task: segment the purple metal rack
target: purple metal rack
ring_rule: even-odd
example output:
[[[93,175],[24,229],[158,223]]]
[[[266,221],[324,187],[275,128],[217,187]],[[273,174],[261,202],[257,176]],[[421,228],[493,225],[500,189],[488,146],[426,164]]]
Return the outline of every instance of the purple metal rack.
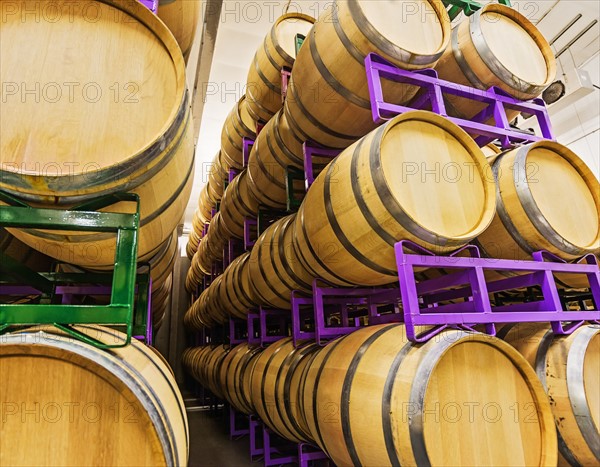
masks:
[[[229,343],[232,345],[237,345],[242,343],[247,342],[247,336],[245,336],[247,333],[247,322],[239,319],[229,318]]]
[[[245,251],[250,251],[256,242],[256,238],[253,237],[258,237],[257,233],[258,223],[257,218],[250,218],[248,217],[244,219],[244,247]]]
[[[292,296],[292,334],[295,340],[314,338],[320,346],[330,339],[355,331],[366,320],[370,324],[380,324],[392,322],[405,322],[408,339],[415,342],[424,342],[449,327],[463,327],[469,329],[476,325],[484,325],[486,334],[496,335],[495,324],[522,322],[550,322],[555,334],[569,334],[586,321],[600,322],[600,275],[597,258],[590,254],[577,263],[568,263],[546,252],[534,252],[532,261],[481,258],[478,247],[467,246],[448,256],[439,256],[408,241],[396,243],[395,251],[398,270],[399,288],[343,288],[331,286],[315,280],[311,297],[294,292]],[[570,310],[561,302],[555,279],[556,274],[586,275],[595,310]],[[518,302],[507,305],[496,305],[490,295],[500,292],[519,290],[537,286],[540,290],[540,300]],[[425,268],[444,269],[448,274],[417,282],[415,270]],[[429,332],[417,335],[415,326],[434,326]],[[360,309],[353,315],[348,308],[354,306]],[[307,322],[311,329],[305,330]]]
[[[315,177],[314,172],[314,167],[313,158],[316,157],[335,158],[343,150],[337,149],[325,148],[310,142],[305,142],[303,145],[304,169],[305,175],[305,188],[307,191],[314,181]]]
[[[265,466],[278,466],[286,464],[293,464],[302,467],[307,467],[311,461],[328,459],[327,455],[322,451],[314,446],[306,443],[294,443],[282,438],[267,428],[258,417],[250,416],[248,419],[248,429],[237,431],[242,434],[249,434],[250,450],[250,456],[252,463],[262,459]]]
[[[300,467],[308,467],[310,461],[328,459],[327,455],[320,450],[309,444],[303,443],[299,443],[295,444],[296,449],[296,453],[283,454],[280,450],[272,441],[272,437],[280,438],[263,425],[262,427],[263,441],[264,466],[278,466],[284,464],[294,464]],[[292,447],[295,445],[281,438],[285,445]]]
[[[298,341],[305,339],[315,339],[318,345],[325,345],[329,340],[355,331],[362,325],[360,319],[366,316],[366,309],[369,305],[372,295],[378,294],[380,289],[360,289],[342,288],[330,286],[319,279],[314,279],[311,297],[296,291],[292,292],[292,336],[296,346]],[[398,291],[393,289],[383,289],[387,295],[391,292],[398,296]],[[360,307],[364,310],[351,310],[355,307]],[[310,330],[302,329],[309,326]]]
[[[158,8],[159,2],[159,0],[138,0],[141,4],[148,8],[151,11],[156,14]]]
[[[284,66],[281,70],[281,90],[282,104],[285,104],[285,100],[287,96],[287,92],[289,84],[291,77],[291,69]]]
[[[264,452],[263,443],[261,439],[259,439],[262,434],[262,421],[257,417],[252,415],[248,417],[249,423],[250,452],[250,458],[252,462],[258,461],[263,458]]]
[[[243,152],[242,150],[243,156],[243,167],[247,167],[248,165],[250,153],[255,141],[255,140],[250,138],[244,137],[243,140]],[[258,129],[258,124],[257,127]]]
[[[248,416],[243,415],[235,410],[231,405],[228,405],[229,415],[229,436],[230,440],[238,439],[250,433],[249,428],[249,423]],[[248,421],[248,424],[244,423],[244,428],[238,427],[241,418],[244,422]]]
[[[257,310],[253,310],[248,313],[247,324],[247,341],[249,345],[256,345],[263,347],[269,344],[277,341],[288,336],[288,330],[291,324],[289,311],[285,310],[271,309],[266,309],[261,307]]]
[[[242,253],[241,249],[245,246],[243,241],[235,238],[230,238],[223,250],[223,271]]]
[[[521,101],[510,96],[500,89],[493,87],[485,91],[439,79],[435,70],[429,69],[417,71],[409,71],[398,68],[372,52],[365,58],[365,64],[374,122],[381,123],[397,115],[416,109],[430,109],[435,113],[445,117],[472,135],[481,147],[498,138],[503,148],[507,148],[516,143],[525,143],[538,141],[544,139],[554,139],[551,124],[545,104],[542,99],[537,98],[530,101]],[[386,102],[383,94],[381,78],[417,86],[422,89],[407,106]],[[485,104],[485,109],[471,120],[448,116],[444,100],[447,95],[457,96]],[[522,111],[534,115],[537,119],[543,136],[533,135],[510,127],[506,113],[506,108]],[[493,117],[495,123],[493,125],[485,123]]]
[[[230,183],[239,175],[240,171],[240,170],[234,168],[230,168],[229,172],[228,173],[228,180],[227,178],[228,183]]]
[[[495,323],[536,322],[551,322],[554,334],[569,334],[586,321],[600,321],[600,275],[597,257],[588,254],[577,263],[568,263],[545,251],[533,253],[533,261],[482,258],[477,247],[468,246],[448,256],[437,256],[431,252],[407,241],[396,243],[395,250],[404,320],[409,339],[419,342],[425,341],[450,326],[484,324],[488,334],[495,335]],[[564,309],[560,299],[554,275],[560,273],[586,275],[596,309],[589,311],[572,311]],[[490,293],[526,288],[538,285],[541,289],[542,300],[494,307],[490,300]],[[441,268],[455,272],[436,278],[415,282],[415,268]],[[516,276],[497,280],[486,280],[485,272],[506,272]],[[432,331],[420,336],[415,335],[415,326],[436,325]],[[385,322],[387,317],[371,317],[371,322]],[[467,300],[457,303],[444,303],[460,299]],[[406,248],[418,254],[405,253]],[[424,305],[419,304],[419,297],[425,301]],[[465,253],[470,256],[458,256]]]

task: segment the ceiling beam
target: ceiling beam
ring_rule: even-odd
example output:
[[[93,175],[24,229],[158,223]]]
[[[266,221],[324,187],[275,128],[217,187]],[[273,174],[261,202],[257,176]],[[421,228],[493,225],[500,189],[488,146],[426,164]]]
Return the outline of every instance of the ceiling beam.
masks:
[[[205,83],[209,82],[210,73],[220,19],[223,0],[207,0],[205,7],[203,21],[202,33],[197,60],[192,102],[192,111],[194,123],[194,139],[196,144],[198,140],[204,105],[206,98],[206,88]]]

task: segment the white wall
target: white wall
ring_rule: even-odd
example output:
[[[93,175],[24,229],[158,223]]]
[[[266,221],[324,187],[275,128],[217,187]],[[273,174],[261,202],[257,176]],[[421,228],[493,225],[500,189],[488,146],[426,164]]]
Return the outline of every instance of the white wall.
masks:
[[[574,103],[571,107],[564,109],[557,113],[553,113],[550,106],[550,115],[555,133],[559,142],[568,146],[583,159],[596,175],[600,179],[600,90],[595,87],[593,92],[584,98]],[[589,72],[593,83],[598,86],[600,82],[600,54],[597,55],[581,68]]]

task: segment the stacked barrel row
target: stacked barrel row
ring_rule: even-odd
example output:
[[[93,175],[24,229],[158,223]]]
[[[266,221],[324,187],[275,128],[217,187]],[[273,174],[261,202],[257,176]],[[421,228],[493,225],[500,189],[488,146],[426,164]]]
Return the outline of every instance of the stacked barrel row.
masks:
[[[390,248],[397,239],[406,238],[439,252],[454,250],[479,236],[491,257],[525,257],[542,246],[569,260],[598,249],[596,180],[579,159],[566,148],[547,142],[496,160],[498,169],[489,168],[470,138],[447,121],[428,115],[392,122],[348,149],[324,171],[329,175],[318,178],[298,214],[294,249],[306,271],[340,285],[375,285],[393,282],[394,266]],[[342,2],[330,13],[339,16],[335,22],[325,15],[309,32],[292,70],[291,82],[284,108],[271,118],[257,137],[246,169],[224,192],[222,207],[208,229],[209,237],[199,252],[188,278],[189,290],[195,289],[203,273],[210,273],[213,262],[221,260],[226,239],[243,235],[243,218],[262,208],[282,208],[286,202],[285,169],[303,166],[302,142],[308,140],[341,149],[373,128],[364,69],[355,49],[362,47],[362,57],[373,50],[403,68],[416,68],[415,63],[403,63],[407,50],[382,46],[390,41],[413,40],[395,31],[390,38],[365,27],[365,17],[385,23],[380,13],[366,3]],[[422,27],[438,30],[425,34],[430,42],[438,36],[439,46],[423,57],[411,59],[422,67],[437,65],[438,72],[445,78],[464,83],[463,71],[484,89],[494,84],[521,98],[536,96],[554,73],[554,60],[543,37],[526,18],[503,5],[489,5],[453,31],[455,37],[464,30],[484,31],[490,45],[513,30],[515,35],[530,37],[520,47],[526,49],[525,55],[538,57],[525,67],[522,59],[510,64],[523,74],[513,73],[507,83],[500,81],[506,74],[483,66],[467,53],[472,44],[467,41],[451,41],[444,10],[434,1],[423,5],[440,19]],[[511,207],[512,198],[504,201],[491,228],[481,237],[494,214],[494,172],[506,175],[504,184],[510,181],[506,168],[519,175],[542,162],[548,168],[561,158],[563,169],[572,176],[569,182],[579,186],[586,208],[579,212],[568,212],[557,221],[556,214],[540,213],[527,201]],[[251,116],[265,118],[261,96],[267,96],[270,103],[279,103],[272,92],[257,93],[250,84],[254,72],[260,68],[260,54],[292,19],[288,15],[277,22],[257,53],[249,75],[247,103]],[[380,145],[380,163],[371,169],[357,163],[360,153],[366,161],[369,145]],[[384,90],[390,87],[390,100],[405,102],[411,89],[384,81]],[[365,30],[352,36],[358,42],[349,50],[348,41],[340,40],[343,30],[354,31],[360,23]],[[366,197],[372,188],[389,203],[380,210]],[[468,115],[467,100],[453,100],[448,106],[462,116]],[[487,61],[504,58],[496,47],[479,51]],[[353,184],[361,168],[374,182]],[[348,133],[344,138],[328,138],[329,129],[339,134],[344,127]],[[302,89],[320,89],[302,100]],[[521,212],[521,204],[534,225],[533,230]],[[548,199],[548,210],[564,211]],[[543,75],[544,80],[536,84],[525,80]],[[402,225],[390,228],[388,224],[392,218]],[[359,101],[368,106],[361,110],[352,103]],[[527,81],[530,94],[519,91]],[[398,149],[403,155],[386,161]],[[555,153],[552,162],[543,157],[549,152]],[[309,23],[305,18],[294,18],[297,24]],[[397,56],[387,56],[385,51],[396,50]],[[351,123],[342,121],[346,111]],[[538,201],[547,195],[534,193]],[[410,138],[415,144],[402,146]],[[513,228],[514,216],[520,224]]]
[[[243,224],[245,216],[256,216],[259,207],[257,195],[249,191],[249,180],[244,169],[246,163],[243,159],[243,138],[256,139],[256,128],[271,118],[282,106],[281,81],[281,70],[285,67],[291,68],[294,62],[296,49],[295,42],[296,34],[305,35],[314,22],[313,18],[300,14],[290,14],[280,17],[255,54],[249,73],[246,86],[246,93],[234,107],[226,118],[221,135],[221,149],[210,165],[209,178],[200,195],[197,216],[201,223],[194,227],[188,253],[194,264],[194,273],[188,277],[188,289],[193,290],[200,280],[199,271],[210,273],[212,261],[222,259],[222,249],[229,238],[243,236]],[[231,171],[241,173],[226,191],[225,185]],[[207,238],[204,247],[198,245],[208,222]],[[220,211],[213,220],[213,212],[221,201]],[[199,249],[198,258],[193,257]]]
[[[186,368],[198,381],[241,413],[258,415],[271,430],[292,442],[307,442],[318,446],[338,465],[557,465],[557,428],[559,436],[560,455],[575,465],[595,465],[598,461],[593,439],[598,435],[598,395],[600,327],[585,325],[568,336],[555,336],[546,324],[506,326],[500,333],[510,345],[497,338],[458,331],[448,331],[422,345],[406,340],[403,325],[381,325],[364,328],[321,347],[305,341],[295,348],[291,338],[282,339],[263,349],[241,344],[235,347],[211,346],[188,349],[183,357]]]
[[[49,48],[25,46],[2,50],[2,69],[11,71],[1,79],[31,89],[54,86],[56,98],[47,99],[34,96],[23,100],[18,93],[3,101],[1,112],[0,189],[35,207],[66,209],[115,193],[132,192],[140,198],[140,226],[138,238],[138,261],[152,265],[154,310],[157,325],[164,314],[176,244],[174,231],[181,220],[191,192],[194,172],[194,156],[190,97],[186,88],[185,63],[177,41],[162,21],[139,2],[129,2],[126,9],[117,2],[93,2],[99,18],[93,24],[86,20],[86,8],[81,4],[69,11],[66,5],[60,5],[57,22],[36,21],[34,16],[20,21],[22,5],[2,20],[3,43],[22,44],[55,44]],[[22,242],[48,256],[84,269],[108,271],[114,268],[116,235],[102,231],[101,225],[99,231],[52,231],[41,229],[8,229]],[[176,32],[183,48],[191,41],[200,1],[177,1],[160,7],[161,15]],[[117,202],[102,210],[120,212],[135,212],[133,203]],[[94,90],[83,94],[81,90],[55,90],[63,81]],[[189,21],[182,36],[177,33],[183,21]],[[180,9],[194,11],[182,17]],[[41,2],[52,8],[52,2]]]
[[[363,59],[372,51],[405,70],[435,67],[442,78],[483,89],[496,85],[520,99],[535,97],[554,77],[555,62],[547,42],[528,20],[506,6],[490,4],[452,30],[441,1],[418,2],[422,15],[402,15],[401,2],[338,2],[308,31],[294,63],[286,99],[281,106],[277,90],[267,84],[260,59],[255,58],[249,77],[255,72],[272,92],[260,94],[248,85],[246,99],[252,117],[263,122],[245,168],[228,184],[191,264],[187,285],[193,291],[204,275],[213,274],[213,279],[186,313],[185,324],[192,329],[210,327],[233,318],[244,318],[250,309],[260,306],[289,310],[291,290],[309,291],[314,278],[320,277],[338,286],[380,286],[398,281],[393,245],[405,238],[443,255],[474,241],[492,258],[530,259],[533,251],[545,249],[569,261],[600,250],[600,189],[597,179],[577,156],[557,142],[544,141],[490,156],[490,160],[469,135],[448,120],[426,111],[407,112],[378,127],[373,121]],[[489,344],[491,354],[474,344],[452,354],[446,366],[440,361],[449,349],[436,340],[424,345],[398,345],[406,340],[401,326],[373,326],[356,332],[319,350],[309,342],[295,349],[289,339],[275,343],[262,352],[244,344],[229,351],[224,347],[190,349],[185,358],[189,370],[204,384],[243,413],[257,413],[269,427],[290,440],[317,443],[338,465],[408,465],[552,464],[556,462],[555,429],[548,421],[548,399],[538,395],[539,382],[523,359],[493,339],[469,335],[468,339]],[[237,258],[216,278],[214,264],[223,258],[227,239],[243,237],[243,219],[260,208],[280,209],[286,206],[286,168],[303,166],[302,144],[307,141],[342,151],[325,167],[308,191],[298,213],[281,218],[263,232],[252,249]],[[537,425],[492,434],[489,427],[468,424],[468,435],[451,431],[459,425],[443,426],[453,416],[446,413],[427,426],[429,402],[443,410],[474,402],[490,407],[496,398],[535,408]],[[414,87],[382,80],[386,100],[405,104],[418,92]],[[453,115],[471,118],[482,108],[464,99],[449,99],[446,106]],[[525,381],[499,385],[497,376],[482,374],[509,363]],[[497,450],[478,438],[502,439],[506,432],[518,433],[523,438],[495,443]],[[278,35],[279,20],[257,53],[257,58]],[[425,368],[452,371],[444,376],[427,378]],[[273,106],[268,113],[261,97],[269,95]],[[457,395],[482,390],[465,402]],[[517,446],[514,457],[506,455],[506,446]],[[457,440],[452,447],[443,448],[448,439]],[[394,334],[394,344],[382,344]],[[561,278],[570,287],[572,278]]]
[[[253,248],[230,264],[202,293],[187,313],[186,322],[196,328],[225,322],[231,317],[243,318],[249,309],[259,306],[290,309],[291,290],[310,291],[313,278],[320,277],[340,286],[364,285],[369,286],[390,284],[398,280],[393,245],[398,239],[410,239],[439,253],[451,251],[474,239],[488,256],[530,260],[530,252],[545,249],[564,259],[575,259],[585,254],[598,252],[598,220],[600,188],[596,179],[574,153],[555,142],[545,141],[506,152],[495,160],[492,167],[487,165],[482,152],[466,134],[440,117],[424,112],[413,112],[396,118],[339,156],[317,179],[310,189],[298,213],[274,222],[260,237]],[[405,154],[400,151],[393,154],[374,150],[385,146],[391,137],[411,139],[414,149],[440,157],[451,154],[451,162],[471,167],[478,183],[440,183],[426,186],[409,176],[390,190],[386,180],[394,181],[393,175]],[[362,187],[353,180],[352,169],[364,167],[377,157],[378,172],[365,170]],[[586,287],[585,278],[560,275],[558,284],[567,288]],[[528,167],[536,167],[536,182],[524,188],[521,180],[527,180]],[[197,269],[195,260],[189,273],[200,276],[210,270],[210,261]],[[553,184],[554,176],[560,176],[564,193]],[[492,171],[497,173],[498,188],[494,187]],[[410,214],[420,220],[416,228]],[[384,192],[384,196],[375,198],[370,194]],[[453,152],[447,152],[449,142],[453,145]],[[574,196],[578,204],[571,205]]]

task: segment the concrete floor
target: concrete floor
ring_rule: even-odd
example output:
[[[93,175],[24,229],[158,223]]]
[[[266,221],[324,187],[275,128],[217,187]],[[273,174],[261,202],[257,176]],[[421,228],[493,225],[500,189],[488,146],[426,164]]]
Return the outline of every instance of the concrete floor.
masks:
[[[247,436],[236,440],[229,440],[226,417],[223,411],[212,412],[207,410],[188,411],[188,417],[190,433],[190,446],[189,467],[215,466],[240,467],[252,466],[257,467],[260,463],[250,463],[249,448],[249,441]]]

